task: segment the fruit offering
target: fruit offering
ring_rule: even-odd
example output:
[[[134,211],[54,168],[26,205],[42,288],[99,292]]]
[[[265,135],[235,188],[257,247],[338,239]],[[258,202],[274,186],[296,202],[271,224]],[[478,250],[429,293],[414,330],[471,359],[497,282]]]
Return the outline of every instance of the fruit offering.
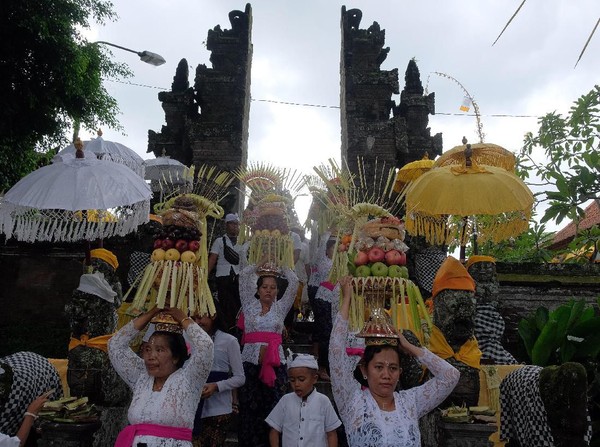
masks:
[[[431,322],[418,288],[409,278],[406,254],[408,248],[403,240],[405,235],[403,221],[394,217],[380,217],[368,221],[355,231],[356,239],[353,246],[347,235],[342,236],[341,243],[349,247],[348,258],[348,269],[353,277],[352,283],[354,291],[356,305],[351,304],[350,317],[352,327],[361,329],[360,336],[371,337],[370,331],[384,334],[386,318],[375,319],[371,316],[365,323],[363,309],[369,309],[371,313],[384,311],[389,316],[394,327],[398,329],[409,329],[417,336],[423,345],[427,346]]]
[[[278,267],[286,267],[293,268],[294,264],[293,259],[293,242],[289,234],[289,230],[287,214],[287,198],[276,194],[268,194],[256,205],[255,212],[256,219],[252,229],[252,235],[248,255],[249,262],[256,264],[263,262],[265,258],[271,263]]]
[[[166,306],[180,308],[186,312],[198,310],[202,313],[214,314],[215,309],[207,282],[207,256],[206,244],[202,242],[202,230],[206,231],[205,217],[197,211],[206,208],[207,199],[200,196],[190,195],[181,195],[176,198],[162,214],[163,226],[162,230],[154,234],[153,251],[151,255],[151,262],[134,284],[137,289],[132,304],[126,313],[134,316],[155,305],[162,309]]]
[[[154,246],[154,250],[152,254],[152,260],[174,260],[176,261],[180,259],[185,262],[194,262],[197,258],[197,253],[200,248],[201,231],[195,227],[186,227],[173,224],[164,226],[162,231],[155,235]],[[185,252],[186,256],[182,256]]]
[[[368,221],[360,230],[354,247],[356,251],[350,260],[354,269],[350,269],[356,277],[368,277],[373,276],[377,277],[408,278],[408,270],[405,266],[407,261],[406,256],[407,246],[403,241],[405,234],[402,221],[394,217],[383,217]]]

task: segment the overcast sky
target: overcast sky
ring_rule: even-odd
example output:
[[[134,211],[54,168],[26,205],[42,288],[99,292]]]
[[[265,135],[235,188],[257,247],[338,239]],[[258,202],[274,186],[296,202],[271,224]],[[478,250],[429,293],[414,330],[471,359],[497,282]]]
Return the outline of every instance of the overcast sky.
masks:
[[[491,45],[522,0],[448,0],[442,1],[358,0],[351,3],[331,0],[256,0],[251,2],[253,18],[252,35],[253,48],[249,142],[249,160],[294,167],[307,172],[330,157],[340,158],[340,117],[338,108],[303,107],[260,102],[266,100],[339,106],[340,19],[342,6],[362,9],[363,17],[360,28],[366,29],[376,20],[386,32],[386,44],[391,48],[382,70],[399,69],[402,90],[404,72],[410,58],[416,58],[424,86],[436,94],[436,115],[429,118],[432,135],[442,131],[445,151],[459,144],[463,134],[471,142],[478,142],[475,118],[459,111],[464,95],[456,83],[432,73],[443,72],[457,79],[475,99],[480,109],[486,141],[517,152],[527,131],[537,131],[537,117],[555,110],[566,114],[573,101],[599,83],[600,63],[600,29],[576,68],[572,68],[600,13],[600,0],[548,0],[527,2],[496,45]],[[210,65],[210,53],[205,46],[208,30],[217,25],[229,30],[228,11],[245,9],[245,2],[226,0],[113,0],[119,20],[91,30],[90,40],[103,40],[138,50],[148,50],[161,54],[168,62],[158,68],[144,64],[133,54],[114,49],[114,59],[128,64],[135,75],[127,81],[160,89],[111,82],[104,84],[118,102],[125,135],[103,128],[105,139],[126,144],[145,158],[154,157],[146,152],[148,129],[159,131],[164,123],[164,113],[157,98],[159,89],[169,90],[179,59],[186,58],[190,65],[191,84],[197,64]],[[527,115],[532,117],[495,117],[491,115]]]

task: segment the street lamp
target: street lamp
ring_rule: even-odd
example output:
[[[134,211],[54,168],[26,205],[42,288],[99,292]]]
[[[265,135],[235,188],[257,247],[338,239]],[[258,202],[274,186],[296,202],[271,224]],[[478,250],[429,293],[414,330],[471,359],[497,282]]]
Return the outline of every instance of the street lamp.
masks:
[[[96,44],[103,44],[111,46],[130,52],[134,53],[138,55],[142,61],[155,66],[160,66],[166,62],[164,58],[158,54],[148,51],[143,51],[139,52],[125,47],[108,42],[104,41],[97,41]]]

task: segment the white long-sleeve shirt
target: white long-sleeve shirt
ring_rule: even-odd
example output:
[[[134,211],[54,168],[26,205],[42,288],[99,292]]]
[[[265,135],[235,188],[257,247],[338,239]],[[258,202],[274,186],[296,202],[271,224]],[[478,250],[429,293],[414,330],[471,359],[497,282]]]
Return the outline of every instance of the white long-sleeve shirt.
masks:
[[[119,375],[133,391],[133,397],[128,412],[128,419],[131,424],[155,424],[193,429],[195,415],[203,387],[210,371],[213,359],[213,343],[209,335],[196,324],[189,324],[185,331],[192,347],[191,355],[184,365],[168,377],[161,391],[153,391],[154,377],[148,374],[144,361],[129,347],[129,343],[138,333],[132,320],[117,332],[108,342],[108,352],[111,363]],[[141,435],[134,438],[133,446],[144,442],[150,447],[192,447],[192,442],[166,438],[160,438],[148,435]]]
[[[329,356],[333,394],[342,420],[344,424],[350,447],[417,447],[422,445],[418,423],[419,418],[438,406],[453,390],[460,377],[459,371],[451,365],[424,348],[424,353],[417,359],[434,374],[434,378],[420,386],[394,393],[395,411],[386,412],[380,409],[368,388],[363,390],[352,374],[359,359],[346,355],[345,347],[349,323],[339,313],[335,320],[330,341]]]
[[[242,362],[239,343],[235,337],[227,333],[217,330],[214,335],[214,356],[213,365],[211,371],[225,372],[227,373],[231,372],[231,376],[227,379],[216,382],[219,391],[205,400],[202,409],[202,418],[232,413],[232,395],[231,391],[240,387],[245,383],[245,377]]]
[[[19,447],[21,442],[20,439],[16,436],[10,436],[0,433],[0,447]]]
[[[284,268],[284,273],[285,277],[288,281],[288,286],[282,298],[272,304],[270,310],[265,315],[261,315],[262,307],[260,301],[254,296],[257,292],[257,277],[255,265],[249,265],[241,271],[239,281],[239,287],[242,310],[244,314],[245,328],[245,333],[258,332],[271,332],[281,334],[284,327],[284,320],[294,301],[298,287],[298,279],[295,273],[289,268]],[[266,345],[266,343],[246,343],[243,348],[242,353],[242,361],[249,362],[258,365],[261,346]],[[283,348],[279,345],[279,357],[282,364],[286,364]]]

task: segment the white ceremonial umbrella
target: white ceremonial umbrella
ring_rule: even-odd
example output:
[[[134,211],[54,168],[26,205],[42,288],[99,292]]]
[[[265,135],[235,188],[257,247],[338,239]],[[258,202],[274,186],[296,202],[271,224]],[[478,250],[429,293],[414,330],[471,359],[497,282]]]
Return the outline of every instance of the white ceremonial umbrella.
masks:
[[[92,158],[65,158],[63,162],[55,163],[41,168],[25,176],[6,193],[0,205],[0,231],[8,238],[14,237],[19,240],[28,242],[41,241],[59,241],[70,242],[99,239],[118,235],[123,236],[133,231],[141,224],[149,221],[150,201],[152,193],[149,186],[144,179],[125,166],[114,162]]]
[[[144,178],[147,180],[154,180],[159,181],[171,178],[176,179],[181,179],[188,168],[182,163],[177,160],[172,159],[168,156],[162,156],[152,159],[144,160],[145,172]]]
[[[171,158],[163,154],[163,156],[152,159],[144,160],[145,174],[145,179],[150,180],[152,192],[160,194],[159,202],[162,202],[164,194],[170,194],[176,189],[191,183],[192,180],[189,177],[189,168],[180,162]]]
[[[127,166],[141,177],[144,178],[144,161],[142,157],[138,155],[135,151],[120,143],[104,140],[100,134],[97,138],[83,142],[85,158],[89,158],[92,152],[99,159],[112,161]],[[74,144],[70,145],[58,152],[52,161],[55,163],[74,158],[76,150]]]

